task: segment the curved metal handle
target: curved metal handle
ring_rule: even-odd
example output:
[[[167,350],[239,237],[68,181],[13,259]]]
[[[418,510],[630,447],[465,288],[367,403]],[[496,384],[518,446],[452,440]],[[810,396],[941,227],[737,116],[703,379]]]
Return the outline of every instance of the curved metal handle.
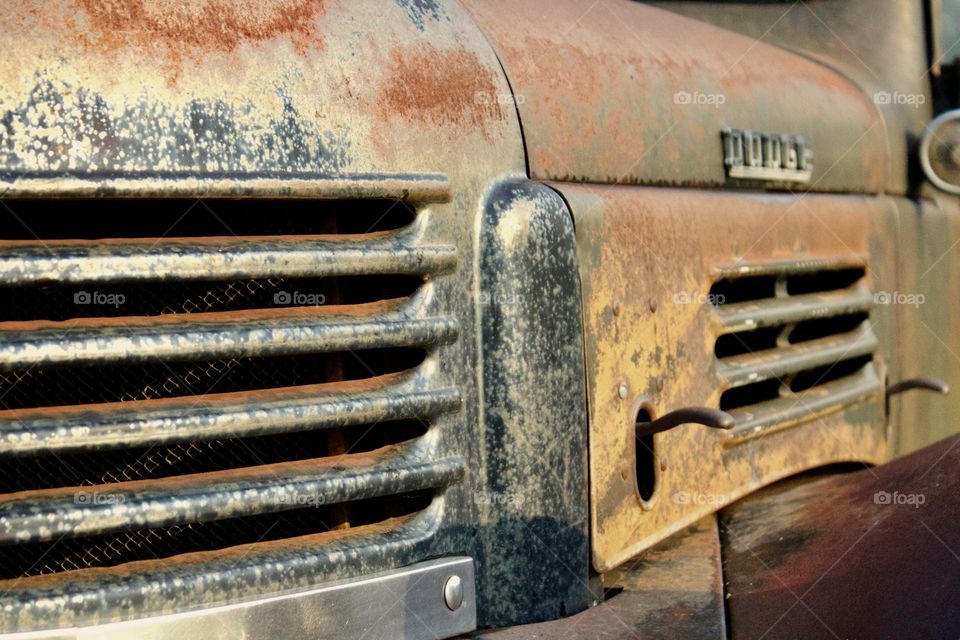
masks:
[[[949,386],[940,379],[920,377],[916,378],[907,379],[887,387],[886,394],[888,398],[894,395],[915,389],[927,390],[946,395],[949,391]]]
[[[736,422],[732,415],[720,410],[704,407],[687,407],[676,410],[650,422],[644,423],[638,423],[636,433],[637,437],[647,436],[668,430],[682,424],[696,423],[707,427],[726,430],[733,428]]]

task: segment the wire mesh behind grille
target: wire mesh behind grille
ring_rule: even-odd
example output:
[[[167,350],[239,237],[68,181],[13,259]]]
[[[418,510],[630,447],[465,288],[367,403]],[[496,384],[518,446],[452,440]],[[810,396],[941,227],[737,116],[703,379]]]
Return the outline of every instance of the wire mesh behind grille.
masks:
[[[432,391],[422,363],[433,348],[450,340],[449,321],[424,317],[416,296],[456,258],[446,247],[416,246],[417,207],[395,199],[313,201],[219,200],[213,202],[105,200],[12,201],[0,220],[0,421],[28,444],[43,430],[51,444],[24,452],[12,437],[0,449],[0,537],[7,531],[0,556],[0,580],[120,564],[365,525],[424,509],[445,476],[420,456],[422,438],[437,415],[454,408],[456,393]],[[197,491],[209,496],[197,505],[229,503],[228,484],[237,472],[251,479],[250,499],[258,502],[248,516],[194,516],[188,507],[171,526],[151,495]],[[333,460],[316,480],[342,497],[301,508],[278,493],[315,480],[288,465]],[[157,517],[120,526],[99,523],[97,497],[141,505]],[[47,509],[64,518],[83,511],[83,527],[55,537],[24,523],[33,509]],[[28,363],[21,354],[57,347],[72,336],[78,357],[85,349],[97,357]],[[236,351],[212,358],[178,333],[205,329],[211,321],[218,332],[210,352]],[[292,485],[257,471],[266,465],[301,474]],[[362,348],[333,347],[350,342],[359,325],[374,327]],[[147,359],[140,354],[163,340],[183,347]],[[284,355],[259,354],[252,341],[260,341]],[[195,266],[206,258],[217,264],[208,274]],[[388,464],[375,456],[400,445]],[[232,433],[233,425],[252,430],[250,436]],[[406,464],[419,469],[396,481]],[[231,276],[234,261],[248,277]],[[131,416],[117,411],[126,405],[138,408]],[[187,424],[183,437],[172,429]]]
[[[0,307],[3,321],[53,320],[62,321],[73,318],[143,316],[222,312],[269,308],[285,308],[287,295],[293,300],[293,293],[309,294],[315,303],[360,304],[386,299],[406,298],[412,295],[423,282],[422,277],[387,275],[332,278],[287,278],[281,277],[253,280],[186,281],[135,283],[112,283],[106,288],[80,284],[50,284],[33,288],[0,288]],[[89,303],[77,302],[88,298]]]
[[[92,367],[37,367],[11,372],[0,372],[0,401],[5,409],[148,400],[287,387],[369,377],[413,368],[423,360],[423,352],[415,349],[390,349],[381,351],[360,351],[343,354],[315,354],[304,356],[233,358],[199,362],[156,362],[139,365]]]
[[[416,209],[402,200],[337,200],[333,201],[244,199],[240,200],[196,200],[169,199],[157,200],[97,199],[57,200],[7,200],[8,208],[0,208],[0,237],[7,240],[58,240],[120,238],[162,238],[233,237],[338,234],[365,234],[400,229],[415,220]]]
[[[182,554],[278,540],[331,531],[339,521],[338,505],[315,505],[309,507],[278,513],[156,528],[125,531],[113,534],[72,539],[66,538],[55,543],[40,543],[21,545],[8,549],[0,557],[0,580],[16,579],[82,569],[110,567],[130,562],[167,558]],[[353,503],[351,526],[361,527],[394,517],[420,511],[428,505],[432,497],[431,492],[415,492]]]

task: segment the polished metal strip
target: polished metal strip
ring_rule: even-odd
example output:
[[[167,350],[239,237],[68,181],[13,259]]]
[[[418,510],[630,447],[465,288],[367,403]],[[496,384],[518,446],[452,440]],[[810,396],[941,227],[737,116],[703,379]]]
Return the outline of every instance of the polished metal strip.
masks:
[[[3,640],[127,640],[131,638],[148,638],[152,640],[181,640],[188,638],[211,640],[276,640],[280,638],[299,638],[315,640],[436,640],[470,632],[476,628],[476,595],[473,559],[465,557],[452,557],[426,561],[405,568],[240,602],[179,613],[103,625],[17,634],[2,635]]]

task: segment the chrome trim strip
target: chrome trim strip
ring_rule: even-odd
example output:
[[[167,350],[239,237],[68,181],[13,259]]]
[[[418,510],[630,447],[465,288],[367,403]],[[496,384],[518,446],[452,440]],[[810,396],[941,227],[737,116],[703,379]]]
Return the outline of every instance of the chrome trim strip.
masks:
[[[199,638],[214,640],[297,638],[351,640],[399,639],[420,640],[447,638],[474,630],[476,626],[476,598],[473,560],[464,556],[427,561],[402,569],[332,583],[304,590],[276,594],[254,600],[198,610],[110,624],[66,629],[0,635],[2,640],[126,640],[133,638],[156,640]],[[463,601],[454,611],[444,601],[449,579],[458,577]]]

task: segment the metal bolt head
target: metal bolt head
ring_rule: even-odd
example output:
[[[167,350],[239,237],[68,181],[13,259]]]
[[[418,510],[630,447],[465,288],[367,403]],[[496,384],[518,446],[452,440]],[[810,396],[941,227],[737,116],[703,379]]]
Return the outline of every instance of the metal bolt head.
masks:
[[[626,383],[620,383],[618,390],[618,394],[621,399],[626,399],[628,394],[628,388]]]
[[[445,583],[443,592],[445,604],[450,611],[455,611],[461,607],[464,599],[464,593],[462,581],[459,576],[454,575],[447,578]]]

